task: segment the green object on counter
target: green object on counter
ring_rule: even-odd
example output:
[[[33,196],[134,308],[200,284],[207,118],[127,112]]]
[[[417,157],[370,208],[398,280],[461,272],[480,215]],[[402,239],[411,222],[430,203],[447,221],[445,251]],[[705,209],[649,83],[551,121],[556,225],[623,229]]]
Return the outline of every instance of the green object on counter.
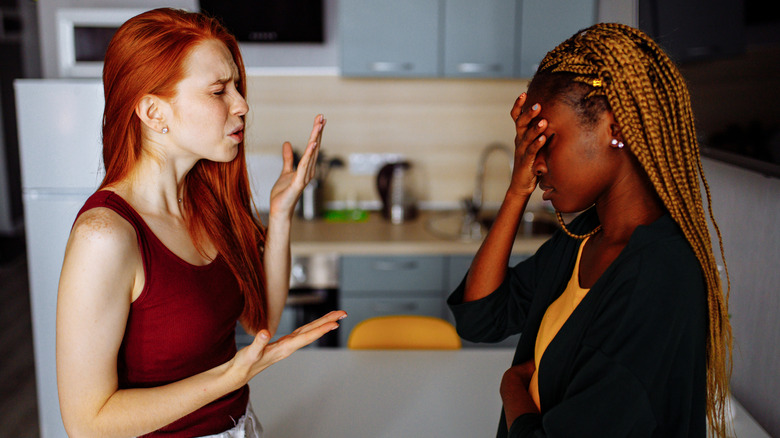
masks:
[[[369,214],[366,210],[354,209],[347,209],[343,210],[329,210],[324,213],[324,220],[330,222],[364,222],[368,220]]]

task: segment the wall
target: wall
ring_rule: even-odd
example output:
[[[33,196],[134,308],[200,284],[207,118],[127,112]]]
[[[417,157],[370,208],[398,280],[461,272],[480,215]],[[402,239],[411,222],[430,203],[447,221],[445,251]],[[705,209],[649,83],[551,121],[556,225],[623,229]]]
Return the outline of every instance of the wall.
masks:
[[[777,396],[780,392],[780,306],[780,270],[775,268],[780,258],[780,179],[768,178],[756,173],[709,159],[704,159],[705,174],[712,190],[714,214],[723,236],[723,244],[731,281],[730,312],[734,341],[732,387],[733,394],[771,436],[780,436],[780,407]]]
[[[322,112],[327,120],[323,141],[323,153],[341,157],[346,163],[351,153],[401,153],[413,163],[419,196],[422,200],[456,206],[460,199],[472,195],[478,158],[482,148],[495,141],[513,147],[514,132],[509,112],[516,97],[527,88],[527,80],[422,80],[348,79],[337,77],[253,77],[249,80],[249,102],[251,111],[247,118],[247,143],[249,153],[278,154],[284,141],[289,139],[300,151],[308,137],[314,115]],[[377,201],[373,175],[352,175],[346,167],[332,172],[329,178],[327,199],[334,201],[354,200]],[[504,187],[489,191],[488,200],[500,200],[509,180],[508,159],[496,153],[489,162],[496,184]]]

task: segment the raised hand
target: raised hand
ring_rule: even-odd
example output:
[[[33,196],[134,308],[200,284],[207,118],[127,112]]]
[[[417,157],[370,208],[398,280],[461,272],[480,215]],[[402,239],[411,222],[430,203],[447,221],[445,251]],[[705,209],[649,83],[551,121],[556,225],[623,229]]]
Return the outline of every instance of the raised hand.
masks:
[[[257,374],[265,369],[287,357],[297,350],[310,344],[329,332],[339,327],[339,321],[347,316],[346,312],[339,310],[330,312],[316,320],[298,328],[290,334],[283,337],[272,343],[268,343],[270,336],[267,330],[261,330],[250,345],[240,350],[230,363],[230,369],[235,372],[237,387],[241,387]]]
[[[270,209],[271,215],[283,213],[291,217],[297,202],[304,188],[314,177],[316,169],[316,163],[320,148],[322,134],[326,121],[320,113],[315,119],[307,146],[296,168],[295,169],[292,147],[288,141],[283,144],[283,168],[280,176],[272,188],[271,192]]]
[[[533,192],[537,183],[537,177],[534,173],[533,169],[536,156],[547,140],[546,136],[543,134],[547,126],[547,120],[538,117],[541,111],[541,106],[537,103],[525,109],[527,97],[527,93],[522,93],[515,102],[510,114],[515,125],[516,136],[514,141],[515,149],[513,173],[509,191],[517,195],[528,196]]]

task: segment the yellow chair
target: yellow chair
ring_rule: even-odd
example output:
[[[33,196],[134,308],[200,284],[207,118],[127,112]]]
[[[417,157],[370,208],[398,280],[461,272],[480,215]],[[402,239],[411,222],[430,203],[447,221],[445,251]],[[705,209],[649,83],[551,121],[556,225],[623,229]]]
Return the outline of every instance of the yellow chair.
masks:
[[[406,315],[391,315],[370,318],[362,321],[356,325],[350,334],[348,341],[348,348],[353,349],[427,349],[452,350],[461,348],[461,340],[452,324],[442,319],[428,316]]]

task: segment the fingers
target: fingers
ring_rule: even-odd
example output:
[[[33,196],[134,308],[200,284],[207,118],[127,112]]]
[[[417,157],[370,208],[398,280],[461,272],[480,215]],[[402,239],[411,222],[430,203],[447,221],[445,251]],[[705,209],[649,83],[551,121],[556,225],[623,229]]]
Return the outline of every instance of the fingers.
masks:
[[[539,118],[541,111],[541,105],[537,102],[527,108],[527,93],[522,93],[516,100],[510,113],[515,124],[516,134],[515,140],[516,156],[517,158],[526,160],[535,157],[537,153],[545,143],[547,139],[544,133],[547,127],[547,121],[543,118]]]
[[[314,178],[316,170],[316,164],[319,152],[323,129],[326,121],[321,114],[316,116],[314,122],[308,143],[303,155],[298,165],[298,177],[302,179],[304,184]]]
[[[300,327],[293,332],[293,334],[299,334],[306,333],[319,327],[324,324],[328,324],[335,321],[337,325],[333,328],[338,328],[338,321],[339,321],[347,317],[347,312],[340,310],[332,311],[325,315],[305,325]]]
[[[284,142],[283,147],[282,156],[283,154],[283,168],[282,173],[292,172],[294,168],[294,156],[291,143],[289,142]]]
[[[299,328],[289,335],[283,337],[267,347],[266,352],[269,356],[269,360],[276,362],[287,357],[295,351],[315,341],[327,333],[339,327],[338,321],[348,316],[345,311],[333,311],[318,319]]]
[[[510,113],[512,120],[516,121],[519,117],[522,111],[522,108],[527,98],[527,94],[522,92],[516,100]]]

